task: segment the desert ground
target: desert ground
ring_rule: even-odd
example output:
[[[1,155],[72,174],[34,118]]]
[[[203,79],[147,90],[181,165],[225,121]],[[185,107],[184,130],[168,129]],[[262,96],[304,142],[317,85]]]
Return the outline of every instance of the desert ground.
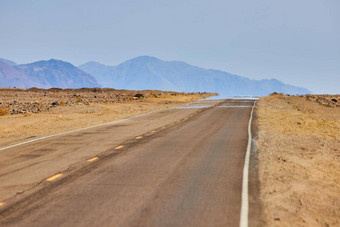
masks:
[[[35,137],[96,125],[113,121],[141,113],[163,108],[170,108],[187,104],[196,100],[205,98],[218,94],[208,93],[189,93],[173,92],[150,90],[141,91],[123,90],[93,88],[73,89],[61,89],[57,88],[47,89],[39,89],[35,88],[27,89],[8,89],[4,88],[0,90],[0,148],[16,142]]]
[[[295,96],[287,96],[279,94],[261,98],[258,103],[257,120],[259,131],[257,142],[258,151],[260,190],[260,198],[263,210],[261,217],[266,226],[340,226],[340,107],[340,96],[321,95]]]
[[[261,97],[257,104],[255,122],[259,131],[256,138],[260,190],[259,195],[262,210],[259,218],[265,226],[340,226],[340,96],[323,95],[289,96],[281,94],[273,94],[266,97]],[[0,148],[31,138],[109,122],[141,113],[163,108],[170,108],[187,104],[196,100],[205,98],[217,94],[205,93],[188,93],[156,91],[132,91],[108,89],[45,89],[0,89]]]

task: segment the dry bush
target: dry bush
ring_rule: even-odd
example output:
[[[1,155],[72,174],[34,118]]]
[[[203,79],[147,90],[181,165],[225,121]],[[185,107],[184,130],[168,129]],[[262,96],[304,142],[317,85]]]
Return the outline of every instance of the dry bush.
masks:
[[[66,103],[64,99],[61,99],[59,103],[59,105],[65,105]]]
[[[83,99],[79,96],[77,96],[76,99],[77,102],[81,102],[82,100]]]
[[[278,97],[282,97],[286,96],[282,93],[272,92],[274,93],[269,94],[269,96],[273,97],[274,96]]]
[[[9,110],[5,108],[1,108],[0,106],[0,116],[3,116],[9,114]]]
[[[149,91],[149,95],[147,95],[151,98],[155,97],[155,95],[153,91]]]

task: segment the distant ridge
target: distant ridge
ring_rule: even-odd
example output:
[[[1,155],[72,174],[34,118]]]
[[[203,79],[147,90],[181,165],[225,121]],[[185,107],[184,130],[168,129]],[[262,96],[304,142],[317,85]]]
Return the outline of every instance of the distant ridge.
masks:
[[[7,87],[28,88],[32,87],[47,88],[55,87],[62,88],[71,88],[94,87],[100,87],[100,85],[93,76],[86,73],[76,67],[70,63],[59,60],[52,59],[47,61],[40,61],[28,64],[17,65],[11,66],[1,61],[0,62],[0,74],[1,78],[0,85],[2,87]]]
[[[2,61],[0,61],[0,87],[9,87],[26,88],[35,87],[39,86],[39,84],[33,81],[26,75],[19,70],[7,64]]]
[[[0,58],[0,61],[8,65],[12,66],[16,65],[16,63],[10,60],[2,58]]]
[[[190,65],[184,62],[178,61],[164,61],[155,57],[145,56],[140,56],[124,62],[116,66],[108,66],[92,61],[79,66],[84,71],[94,76],[103,87],[111,87],[119,89],[130,89],[135,90],[154,89],[193,92],[203,91],[212,92],[217,92],[223,95],[267,95],[273,92],[280,92],[288,94],[302,94],[311,93],[307,89],[282,83],[276,79],[256,80],[251,80],[245,77],[240,76],[217,70],[206,69]]]
[[[59,88],[70,88],[93,87],[100,87],[100,85],[93,76],[86,73],[69,63],[59,60],[52,59],[47,61],[40,61],[28,64],[14,66],[18,69],[30,77],[32,81],[39,83],[42,88],[58,87]]]

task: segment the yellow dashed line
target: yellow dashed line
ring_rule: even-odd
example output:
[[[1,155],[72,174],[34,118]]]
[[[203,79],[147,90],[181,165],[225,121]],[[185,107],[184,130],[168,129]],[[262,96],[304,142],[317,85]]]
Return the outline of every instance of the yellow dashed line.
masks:
[[[117,150],[123,148],[123,145],[119,145],[121,146],[117,146],[115,149]]]
[[[52,181],[62,176],[64,174],[57,174],[53,176],[45,180],[48,181]]]
[[[136,139],[141,139],[142,137],[143,136],[140,136],[136,137]]]
[[[151,133],[155,133],[157,131],[151,131]]]
[[[92,162],[98,159],[98,157],[95,157],[87,160],[88,162]]]
[[[162,127],[163,129],[167,127],[165,126]]]
[[[3,206],[5,203],[0,202],[0,206]]]
[[[186,121],[188,118],[185,118]]]

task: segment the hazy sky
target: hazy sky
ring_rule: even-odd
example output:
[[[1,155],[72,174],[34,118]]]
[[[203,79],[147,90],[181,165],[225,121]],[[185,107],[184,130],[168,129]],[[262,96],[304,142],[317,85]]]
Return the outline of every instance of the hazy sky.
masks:
[[[109,65],[115,65],[134,57],[142,55],[150,55],[166,60],[181,60],[193,65],[221,70],[255,79],[276,78],[286,83],[303,86],[317,93],[340,93],[340,0],[334,0],[211,0],[44,0],[0,0],[0,57],[9,59],[19,63],[26,63],[44,59],[61,59],[77,65],[93,60]]]

